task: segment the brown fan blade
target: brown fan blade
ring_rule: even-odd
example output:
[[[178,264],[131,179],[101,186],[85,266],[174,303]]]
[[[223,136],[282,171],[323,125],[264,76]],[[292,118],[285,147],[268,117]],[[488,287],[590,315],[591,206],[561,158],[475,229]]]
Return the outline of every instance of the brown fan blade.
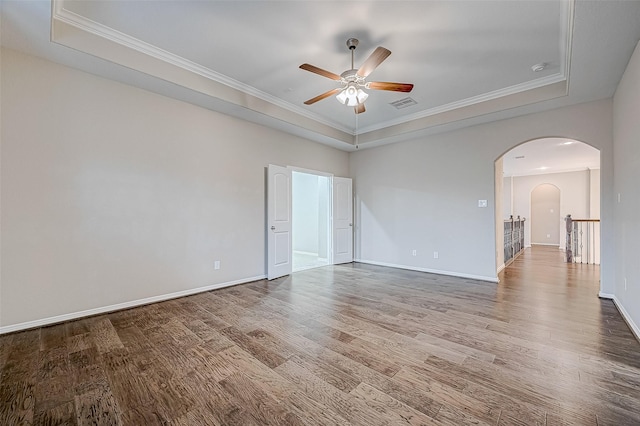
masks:
[[[299,68],[328,78],[333,80],[340,81],[341,77],[340,76],[336,74],[306,63],[301,65],[300,66]]]
[[[381,90],[403,92],[411,92],[413,88],[413,84],[402,83],[386,82],[369,82],[366,86],[367,88],[375,90]]]
[[[383,47],[379,46],[375,50],[367,59],[362,65],[357,72],[357,76],[366,77],[390,55],[391,51]]]
[[[315,97],[304,102],[304,104],[309,105],[324,99],[330,96],[338,93],[341,89],[337,88],[339,89],[333,89]]]
[[[356,114],[359,114],[365,112],[365,107],[364,103],[363,103],[356,105],[354,108]]]

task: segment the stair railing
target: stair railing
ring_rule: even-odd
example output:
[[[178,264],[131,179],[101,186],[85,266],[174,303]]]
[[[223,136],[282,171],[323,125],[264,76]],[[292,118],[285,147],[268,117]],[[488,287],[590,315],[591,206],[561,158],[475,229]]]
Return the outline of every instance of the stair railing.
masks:
[[[566,236],[565,257],[567,263],[600,264],[600,219],[573,219],[569,213],[565,218],[566,226]]]
[[[525,218],[521,218],[518,216],[514,219],[513,215],[510,215],[510,219],[504,220],[504,262],[506,267],[517,258],[524,250],[524,226]]]

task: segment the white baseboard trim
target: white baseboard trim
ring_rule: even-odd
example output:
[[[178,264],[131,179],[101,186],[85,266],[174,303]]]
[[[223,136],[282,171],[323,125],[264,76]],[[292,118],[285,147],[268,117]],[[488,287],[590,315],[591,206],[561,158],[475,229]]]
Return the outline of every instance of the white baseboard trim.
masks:
[[[318,253],[316,252],[312,252],[297,250],[293,250],[292,253],[297,254],[312,256],[318,257]]]
[[[504,270],[506,266],[505,265],[504,263],[497,268],[497,273],[499,273],[503,270]]]
[[[541,246],[552,246],[559,247],[559,244],[542,243],[531,243],[532,246],[536,245]]]
[[[486,281],[494,283],[498,283],[499,281],[497,277],[482,276],[478,275],[468,274],[425,268],[403,265],[382,262],[360,259],[354,259],[354,262],[395,268],[436,274],[442,275]]]
[[[135,307],[182,297],[213,290],[265,279],[266,275],[251,277],[238,280],[185,290],[177,292],[150,297],[127,302],[60,315],[6,326],[0,326],[0,335],[3,334],[45,326],[81,318]]]
[[[615,296],[612,294],[605,293],[601,292],[599,292],[598,295],[599,298],[608,299],[609,299],[613,300]]]
[[[612,299],[616,307],[627,324],[631,330],[635,337],[640,343],[640,328],[633,320],[622,304],[614,294]]]

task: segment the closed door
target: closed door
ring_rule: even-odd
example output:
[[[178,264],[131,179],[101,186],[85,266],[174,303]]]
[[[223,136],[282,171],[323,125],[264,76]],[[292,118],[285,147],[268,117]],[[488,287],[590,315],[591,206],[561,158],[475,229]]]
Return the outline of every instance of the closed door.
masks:
[[[352,190],[352,180],[348,178],[333,177],[333,264],[353,262],[353,213]]]

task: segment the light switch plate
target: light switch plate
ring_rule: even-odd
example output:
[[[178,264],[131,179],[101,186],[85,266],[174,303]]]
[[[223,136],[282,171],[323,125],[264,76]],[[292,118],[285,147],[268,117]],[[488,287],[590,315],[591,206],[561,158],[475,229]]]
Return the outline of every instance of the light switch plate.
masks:
[[[487,200],[478,200],[478,207],[482,208],[486,208],[487,206]]]

